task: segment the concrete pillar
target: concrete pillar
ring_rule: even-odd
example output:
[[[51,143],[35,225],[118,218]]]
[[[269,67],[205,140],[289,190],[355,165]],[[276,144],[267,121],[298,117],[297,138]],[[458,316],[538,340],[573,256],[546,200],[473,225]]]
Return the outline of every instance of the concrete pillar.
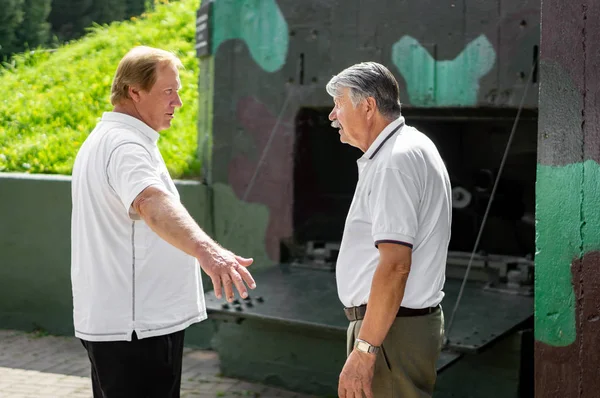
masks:
[[[542,0],[540,74],[538,161],[536,195],[537,237],[535,303],[535,397],[599,397],[600,391],[600,239],[600,48],[600,0]]]

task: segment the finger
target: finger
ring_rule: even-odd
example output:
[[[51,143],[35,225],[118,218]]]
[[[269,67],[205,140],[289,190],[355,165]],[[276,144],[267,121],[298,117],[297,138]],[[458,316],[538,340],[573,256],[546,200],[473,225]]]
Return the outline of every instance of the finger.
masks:
[[[246,258],[236,255],[235,256],[235,257],[239,264],[245,266],[243,267],[247,267],[249,266],[253,263],[253,259],[251,258]]]
[[[346,395],[346,391],[341,382],[341,380],[338,385],[338,398],[347,398]]]
[[[348,398],[352,397],[350,389],[348,388],[347,379],[342,375],[340,375],[338,385],[338,397],[341,398]]]
[[[373,394],[371,386],[367,385],[366,386],[366,382],[364,385],[363,383],[363,387],[362,389],[366,398],[373,398]]]
[[[248,270],[244,267],[238,267],[237,271],[241,276],[243,280],[251,289],[255,289],[256,288],[256,284],[253,278]]]
[[[214,277],[211,274],[211,280],[213,284],[214,292],[215,296],[219,299],[221,299],[222,292],[221,285],[221,281],[219,276],[218,275]]]
[[[228,302],[232,302],[234,298],[233,289],[232,290],[233,283],[229,275],[225,273],[221,275],[221,279],[223,284],[223,286],[225,293],[225,297]]]
[[[239,273],[238,273],[234,267],[229,268],[229,275],[239,293],[241,298],[247,298],[248,296],[247,290],[245,285],[243,282],[242,278]],[[241,267],[237,267],[240,268],[241,270]]]

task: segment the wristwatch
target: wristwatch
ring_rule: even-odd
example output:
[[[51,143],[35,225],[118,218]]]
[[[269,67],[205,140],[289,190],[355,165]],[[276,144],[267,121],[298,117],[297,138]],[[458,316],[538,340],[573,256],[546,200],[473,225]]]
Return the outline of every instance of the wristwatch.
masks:
[[[356,339],[354,345],[355,348],[359,351],[366,353],[373,354],[377,354],[379,350],[380,347],[371,345],[371,344],[364,340],[360,339]]]

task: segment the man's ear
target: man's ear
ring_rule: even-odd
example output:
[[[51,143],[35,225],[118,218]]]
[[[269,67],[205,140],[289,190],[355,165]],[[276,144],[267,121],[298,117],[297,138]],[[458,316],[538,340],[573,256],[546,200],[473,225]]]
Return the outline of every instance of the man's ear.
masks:
[[[377,110],[377,105],[376,100],[372,97],[367,97],[365,101],[365,108],[368,119],[372,117],[376,114]]]
[[[140,100],[140,92],[139,88],[133,86],[129,86],[128,89],[128,93],[130,98],[135,102],[139,102]]]

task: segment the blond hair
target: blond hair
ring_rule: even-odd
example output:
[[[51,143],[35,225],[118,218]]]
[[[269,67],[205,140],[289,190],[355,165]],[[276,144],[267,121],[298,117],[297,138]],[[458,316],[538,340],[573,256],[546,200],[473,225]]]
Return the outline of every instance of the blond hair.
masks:
[[[129,87],[134,86],[146,91],[150,91],[156,81],[156,70],[159,64],[166,63],[170,64],[178,68],[183,68],[181,61],[175,54],[164,50],[145,46],[138,46],[129,51],[121,60],[118,67],[112,83],[110,100],[113,106],[119,104],[125,99],[130,99],[128,91]]]

